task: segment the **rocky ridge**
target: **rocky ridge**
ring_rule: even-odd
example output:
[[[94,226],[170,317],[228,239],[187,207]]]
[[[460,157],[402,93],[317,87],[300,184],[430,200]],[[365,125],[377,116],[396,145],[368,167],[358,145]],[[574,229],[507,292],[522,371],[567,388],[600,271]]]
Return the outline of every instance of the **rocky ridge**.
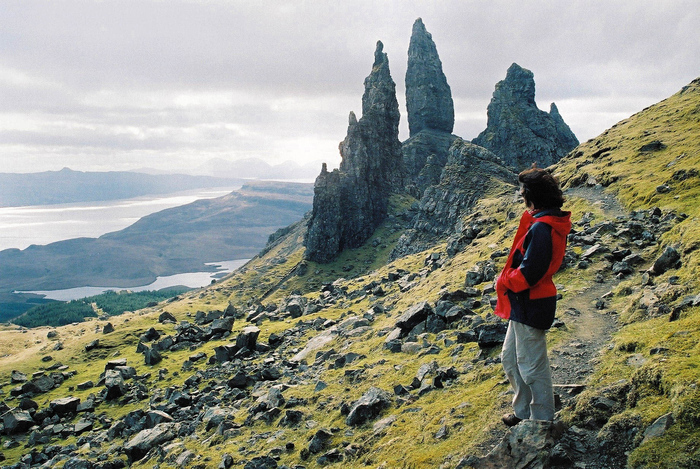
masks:
[[[448,160],[441,173],[439,184],[429,186],[420,200],[417,214],[414,219],[411,228],[402,235],[392,253],[390,258],[395,259],[405,255],[420,252],[431,246],[439,239],[449,238],[448,253],[452,255],[462,249],[478,236],[488,223],[473,223],[465,226],[462,222],[479,200],[488,194],[501,193],[512,191],[517,180],[514,174],[502,164],[500,158],[485,148],[457,139],[450,148]]]
[[[487,110],[487,128],[471,142],[484,147],[500,156],[507,164],[519,171],[530,167],[534,162],[540,167],[547,167],[558,161],[579,144],[578,140],[562,118],[553,102],[549,113],[539,110],[535,102],[535,85],[533,72],[513,63],[508,70],[505,79],[497,83],[490,103]]]

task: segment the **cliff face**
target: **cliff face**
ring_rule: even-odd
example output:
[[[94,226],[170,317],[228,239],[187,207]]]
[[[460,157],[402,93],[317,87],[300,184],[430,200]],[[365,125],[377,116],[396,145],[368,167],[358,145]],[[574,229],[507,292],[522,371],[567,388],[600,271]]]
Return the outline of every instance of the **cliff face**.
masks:
[[[354,113],[350,113],[347,136],[339,146],[342,160],[338,169],[328,173],[325,164],[315,183],[313,208],[305,241],[307,259],[319,262],[328,262],[334,259],[338,253],[347,248],[358,247],[368,239],[387,214],[389,193],[403,185],[401,145],[398,139],[399,112],[394,83],[390,74],[388,58],[384,52],[382,43],[378,41],[372,71],[364,82],[365,90],[362,100],[363,117],[358,121]]]
[[[462,232],[470,228],[461,226],[461,221],[475,203],[486,194],[501,190],[512,189],[517,182],[515,174],[504,166],[500,158],[485,148],[472,144],[458,138],[450,148],[448,161],[442,171],[439,183],[428,187],[420,201],[419,212],[414,221],[412,229],[408,230],[400,239],[391,255],[391,259],[422,251],[433,245],[436,239],[452,236],[462,237]]]
[[[553,103],[549,114],[538,109],[535,100],[535,85],[533,73],[514,63],[509,68],[505,79],[497,83],[492,99],[487,110],[487,127],[472,143],[485,147],[500,156],[504,162],[518,170],[526,169],[536,162],[541,167],[546,167],[558,161],[578,144],[578,140],[563,120],[556,107]]]
[[[420,198],[423,192],[428,186],[438,183],[441,171],[447,160],[448,149],[456,137],[452,133],[454,125],[454,106],[450,87],[444,74],[436,46],[431,35],[426,29],[420,17],[414,22],[408,53],[408,62],[405,80],[406,88],[406,100],[410,137],[402,146],[404,166],[408,180],[407,189],[413,196]]]

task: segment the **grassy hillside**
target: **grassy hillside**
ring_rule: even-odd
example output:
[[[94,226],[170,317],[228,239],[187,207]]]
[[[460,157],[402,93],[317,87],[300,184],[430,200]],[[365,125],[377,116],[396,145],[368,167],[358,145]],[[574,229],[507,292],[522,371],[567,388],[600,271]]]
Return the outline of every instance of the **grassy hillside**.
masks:
[[[126,460],[119,449],[132,438],[117,433],[108,438],[109,429],[130,412],[162,404],[177,392],[188,392],[202,409],[192,431],[165,443],[131,467],[217,467],[227,453],[238,468],[258,457],[273,456],[279,466],[321,468],[340,455],[333,468],[469,468],[467,456],[486,454],[505,432],[499,416],[508,409],[511,395],[498,358],[499,348],[483,348],[461,336],[481,323],[496,324],[489,301],[492,280],[476,282],[477,296],[454,301],[474,311],[443,332],[420,332],[410,346],[393,354],[384,345],[400,314],[423,300],[435,307],[439,301],[465,288],[467,273],[491,264],[500,270],[523,206],[513,195],[515,186],[485,197],[463,220],[463,226],[479,226],[479,235],[455,256],[447,256],[445,241],[423,252],[388,262],[389,254],[408,223],[400,216],[414,200],[404,195],[392,199],[392,215],[363,247],[345,252],[333,263],[321,265],[303,260],[304,221],[297,223],[239,271],[208,288],[181,295],[181,299],[110,319],[116,331],[102,335],[100,320],[56,328],[57,336],[47,337],[49,329],[0,330],[2,393],[12,407],[10,371],[34,372],[60,362],[74,372],[60,387],[33,398],[44,409],[52,400],[69,395],[85,399],[102,388],[79,390],[77,385],[89,379],[97,383],[107,361],[119,357],[135,367],[147,396],[103,402],[96,408],[94,430],[80,437],[52,438],[51,444],[76,444],[75,457]],[[584,242],[570,242],[567,267],[554,278],[562,294],[558,316],[564,324],[551,330],[547,338],[557,365],[554,376],[578,380],[586,389],[576,397],[566,400],[558,418],[593,438],[591,449],[578,454],[576,461],[590,467],[646,467],[697,467],[700,462],[700,405],[699,376],[700,308],[687,298],[698,294],[698,170],[700,163],[700,84],[698,80],[678,94],[623,121],[599,137],[585,143],[553,168],[567,188],[567,209],[572,211],[576,237],[606,226],[595,252]],[[198,312],[225,311],[231,304],[239,313],[230,335],[181,350],[164,352],[162,362],[151,367],[136,350],[140,335],[153,326],[163,334],[176,335],[177,324],[157,322],[163,311],[174,315],[177,321],[193,322]],[[227,364],[190,359],[197,352],[213,358],[217,347],[234,344],[239,333],[252,324],[250,317],[260,329],[259,341],[272,347]],[[390,393],[392,402],[375,418],[357,427],[346,422],[347,409],[374,386]],[[240,392],[225,384],[231,375],[229,366],[242,370],[280,370],[280,376],[258,380]],[[440,386],[410,387],[421,367],[432,365],[455,373]],[[643,275],[667,246],[676,246],[681,262],[659,275]],[[633,270],[616,275],[607,256],[628,248],[640,256]],[[2,436],[3,444],[15,438],[21,445],[7,444],[3,452],[7,462],[17,462],[27,451],[28,435]],[[278,414],[255,410],[274,388],[280,390],[286,401]],[[655,419],[669,412],[674,420],[659,437],[643,439]],[[299,297],[314,306],[298,318],[279,313]],[[203,413],[212,406],[227,414],[223,424],[206,427]],[[627,239],[623,228],[637,224],[651,234]],[[309,452],[321,429],[325,432],[321,453]],[[607,330],[592,329],[582,318],[601,319]],[[285,424],[289,411],[302,412],[296,424]],[[85,345],[99,338],[100,347],[86,352]],[[594,362],[576,358],[588,350]],[[333,329],[354,320],[354,327]],[[609,198],[618,197],[622,210]]]
[[[630,210],[659,209],[688,215],[648,249],[647,257],[659,256],[666,246],[674,246],[681,255],[681,266],[648,281],[639,274],[623,281],[616,290],[611,306],[619,312],[623,326],[602,358],[589,388],[580,400],[579,407],[569,414],[570,421],[579,422],[590,413],[584,410],[592,397],[621,380],[632,384],[629,400],[601,431],[626,432],[634,428],[644,428],[666,413],[671,412],[676,422],[664,436],[639,445],[642,436],[633,437],[634,447],[629,456],[629,467],[697,467],[700,463],[700,382],[698,344],[700,340],[700,309],[687,300],[700,294],[700,280],[697,274],[700,268],[700,133],[700,78],[671,97],[638,113],[614,126],[598,137],[581,145],[555,168],[567,187],[600,183]],[[672,314],[653,314],[658,305],[667,305]],[[644,357],[640,367],[630,366],[630,357]],[[655,295],[649,304],[649,294]]]

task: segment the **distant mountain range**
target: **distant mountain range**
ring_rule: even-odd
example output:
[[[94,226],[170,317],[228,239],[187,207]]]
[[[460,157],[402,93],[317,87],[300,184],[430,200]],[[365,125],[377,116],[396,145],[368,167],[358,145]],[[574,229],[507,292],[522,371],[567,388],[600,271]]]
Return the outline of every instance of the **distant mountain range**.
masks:
[[[231,161],[220,159],[213,159],[192,170],[192,174],[169,174],[149,168],[145,168],[135,171],[85,172],[65,168],[59,171],[51,171],[32,173],[0,173],[0,207],[40,205],[102,201],[124,199],[149,195],[165,194],[188,190],[215,187],[236,187],[242,185],[247,180],[274,180],[304,182],[312,182],[320,171],[321,163],[310,163],[302,165],[289,161],[275,165],[271,165],[260,159],[250,159]]]

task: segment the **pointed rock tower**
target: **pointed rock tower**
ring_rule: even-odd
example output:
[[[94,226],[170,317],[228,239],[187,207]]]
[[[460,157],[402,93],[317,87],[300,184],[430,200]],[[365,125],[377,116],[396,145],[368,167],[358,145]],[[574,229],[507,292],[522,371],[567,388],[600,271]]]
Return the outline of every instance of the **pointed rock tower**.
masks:
[[[330,262],[344,249],[361,246],[387,216],[389,195],[393,189],[403,186],[401,145],[398,139],[398,129],[400,117],[394,82],[391,77],[387,55],[383,51],[383,44],[378,41],[372,71],[364,82],[365,90],[362,100],[362,116],[358,121],[354,113],[350,113],[347,135],[339,147],[342,159],[339,168],[329,173],[325,164],[315,182],[313,208],[305,240],[305,259],[323,263]]]
[[[578,144],[578,140],[563,120],[556,107],[553,103],[549,114],[538,109],[535,100],[535,85],[533,73],[514,63],[508,69],[505,79],[497,83],[490,103],[487,109],[487,127],[472,143],[485,147],[501,157],[505,163],[520,171],[536,163],[541,167],[546,167],[558,161]]]
[[[434,42],[431,35],[426,29],[420,17],[414,23],[408,51],[408,62],[405,80],[406,88],[406,102],[410,137],[425,129],[430,129],[448,133],[452,133],[454,125],[454,106],[450,87],[443,72],[442,65]]]
[[[409,138],[403,145],[402,149],[409,190],[415,197],[419,198],[427,186],[438,183],[441,169],[447,161],[448,149],[456,137],[452,135],[454,124],[454,106],[450,87],[444,74],[435,43],[419,17],[414,23],[408,51],[408,62],[405,80],[406,88],[406,100],[409,128]]]

